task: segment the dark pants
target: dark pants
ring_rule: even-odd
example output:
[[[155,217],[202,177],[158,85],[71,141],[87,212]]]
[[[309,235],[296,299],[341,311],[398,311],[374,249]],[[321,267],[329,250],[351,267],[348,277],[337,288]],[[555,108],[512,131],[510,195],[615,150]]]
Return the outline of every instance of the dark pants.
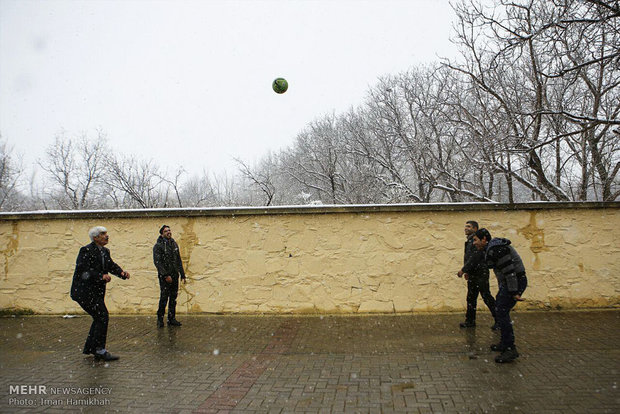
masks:
[[[163,320],[165,312],[166,305],[168,304],[168,321],[174,320],[176,311],[176,301],[178,293],[179,281],[179,276],[172,276],[172,283],[167,283],[164,278],[160,277],[159,279],[160,289],[160,294],[159,307],[157,313],[158,320]]]
[[[104,301],[104,295],[87,298],[77,300],[78,303],[93,319],[88,336],[83,349],[83,354],[94,354],[96,350],[105,349],[109,317],[109,314]]]
[[[481,295],[484,302],[489,309],[493,317],[495,318],[495,300],[490,292],[489,279],[488,277],[471,277],[467,282],[467,301],[466,322],[475,323],[476,318],[477,300],[479,294]]]
[[[496,320],[500,327],[501,331],[501,340],[500,345],[505,348],[514,346],[515,340],[514,332],[510,316],[510,311],[517,303],[512,294],[509,293],[505,286],[500,285],[496,300]],[[527,288],[527,279],[525,275],[522,275],[518,281],[519,291],[522,292]]]

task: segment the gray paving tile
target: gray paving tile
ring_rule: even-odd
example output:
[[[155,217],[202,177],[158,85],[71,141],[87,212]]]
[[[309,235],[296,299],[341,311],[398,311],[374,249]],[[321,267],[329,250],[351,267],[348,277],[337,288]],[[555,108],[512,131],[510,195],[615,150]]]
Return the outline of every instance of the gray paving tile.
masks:
[[[182,316],[183,327],[156,329],[153,316],[111,316],[107,347],[122,359],[104,364],[80,353],[91,320],[86,317],[70,319],[48,316],[0,318],[0,412],[124,412],[175,413],[216,412],[251,413],[399,412],[426,413],[533,412],[620,413],[620,310],[601,311],[513,313],[520,357],[514,364],[498,365],[492,361],[496,354],[488,350],[488,345],[497,341],[499,334],[488,329],[490,322],[482,314],[477,328],[464,330],[457,327],[463,315],[303,316]],[[81,390],[110,388],[109,395],[50,394],[51,389]],[[45,386],[48,394],[15,394],[15,385]],[[31,399],[36,406],[24,406]]]

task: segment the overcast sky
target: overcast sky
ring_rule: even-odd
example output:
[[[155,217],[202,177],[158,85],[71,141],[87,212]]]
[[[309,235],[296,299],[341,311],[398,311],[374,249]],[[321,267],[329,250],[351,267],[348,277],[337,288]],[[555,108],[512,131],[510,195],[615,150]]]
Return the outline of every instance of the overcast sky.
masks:
[[[0,133],[28,165],[41,156],[62,128],[72,137],[86,131],[93,138],[98,127],[106,132],[112,149],[156,161],[163,167],[184,166],[190,173],[234,171],[234,155],[252,163],[270,150],[276,151],[290,145],[298,133],[312,120],[332,112],[339,114],[362,103],[366,93],[380,76],[402,72],[413,66],[437,61],[439,56],[455,56],[456,48],[449,40],[454,14],[447,0],[292,1],[84,0],[0,0]],[[281,76],[289,81],[289,91],[279,96],[271,90],[272,79]]]

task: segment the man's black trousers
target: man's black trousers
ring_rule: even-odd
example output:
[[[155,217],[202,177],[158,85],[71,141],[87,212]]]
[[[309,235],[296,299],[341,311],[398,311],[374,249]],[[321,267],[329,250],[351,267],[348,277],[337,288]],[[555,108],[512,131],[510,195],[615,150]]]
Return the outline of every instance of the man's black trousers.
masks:
[[[499,324],[501,331],[501,347],[506,348],[513,347],[515,342],[514,331],[510,315],[510,310],[515,306],[517,302],[505,286],[500,285],[496,300],[496,305],[497,323]],[[518,277],[518,286],[519,292],[524,292],[527,286],[527,277],[523,274]]]
[[[475,323],[476,319],[477,298],[480,293],[484,302],[489,309],[493,317],[495,318],[495,300],[493,296],[490,292],[489,279],[488,277],[470,277],[467,282],[467,301],[466,322],[471,323]]]
[[[163,321],[166,306],[168,303],[168,321],[175,320],[176,308],[176,301],[178,293],[179,281],[179,275],[175,276],[172,276],[172,283],[166,283],[165,278],[159,277],[160,291],[160,296],[159,305],[157,313],[158,320]]]
[[[77,300],[78,303],[93,319],[88,336],[83,349],[83,354],[93,354],[98,350],[105,349],[109,317],[108,311],[104,301],[105,296],[103,295],[93,296]]]

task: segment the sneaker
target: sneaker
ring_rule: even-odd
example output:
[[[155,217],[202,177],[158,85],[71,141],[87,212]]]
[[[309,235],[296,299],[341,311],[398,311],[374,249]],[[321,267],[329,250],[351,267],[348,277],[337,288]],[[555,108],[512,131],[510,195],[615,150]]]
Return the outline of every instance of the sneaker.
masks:
[[[497,352],[503,352],[505,349],[505,347],[499,343],[497,344],[492,344],[490,347],[491,350]]]
[[[458,325],[462,328],[474,327],[476,326],[475,322],[470,322],[466,321],[461,323]]]
[[[169,320],[168,323],[169,326],[182,326],[182,324],[178,321],[175,319],[171,320]]]
[[[500,327],[498,323],[496,322],[495,321],[494,325],[491,326],[490,329],[496,331],[496,330],[500,330]]]
[[[502,353],[495,358],[495,362],[500,363],[508,363],[514,361],[517,357],[518,359],[519,355],[516,349],[517,348],[513,346],[513,347],[506,348]]]
[[[163,319],[158,319],[157,322],[157,327],[159,328],[163,328],[164,326],[164,324]]]
[[[113,355],[106,351],[106,352],[102,354],[96,353],[94,354],[95,360],[111,361],[120,359],[119,358],[119,356]]]

